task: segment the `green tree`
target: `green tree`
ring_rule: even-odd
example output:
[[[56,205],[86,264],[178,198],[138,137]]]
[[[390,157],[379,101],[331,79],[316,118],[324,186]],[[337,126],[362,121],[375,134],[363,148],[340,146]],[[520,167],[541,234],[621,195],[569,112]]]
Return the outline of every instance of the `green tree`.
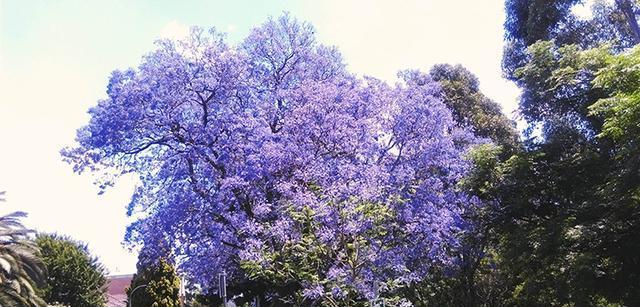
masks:
[[[529,60],[526,54],[527,47],[541,40],[551,41],[558,46],[573,44],[577,45],[582,49],[588,49],[596,47],[606,42],[612,43],[619,50],[630,47],[639,42],[640,34],[637,21],[638,2],[633,0],[617,0],[613,1],[601,0],[594,1],[592,5],[592,18],[584,18],[574,14],[572,8],[578,4],[585,4],[589,2],[582,0],[505,0],[505,8],[507,15],[505,23],[505,36],[506,40],[503,64],[505,75],[515,81],[514,71],[526,64]]]
[[[593,84],[610,94],[607,98],[601,99],[590,107],[592,116],[602,116],[605,122],[597,138],[609,140],[613,143],[612,162],[609,167],[605,184],[598,187],[597,192],[602,201],[598,209],[603,214],[603,218],[591,226],[588,233],[594,234],[601,240],[591,240],[592,247],[602,251],[599,257],[606,260],[608,267],[608,279],[615,281],[610,284],[611,295],[622,298],[624,302],[630,305],[640,304],[640,257],[640,240],[637,235],[640,228],[640,62],[640,45],[625,53],[614,55],[606,47],[584,53],[589,62],[603,63],[603,67],[597,71]]]
[[[480,91],[478,78],[464,67],[460,65],[439,64],[434,66],[430,71],[430,76],[441,85],[444,93],[444,102],[451,110],[456,122],[462,125],[472,127],[476,135],[481,137],[488,138],[498,145],[503,147],[502,154],[507,157],[519,149],[521,145],[519,139],[519,135],[515,127],[515,123],[507,118],[502,111],[500,105],[486,96]]]
[[[31,237],[33,231],[26,229],[19,220],[27,215],[23,212],[15,212],[10,214],[0,217],[0,306],[45,306],[44,302],[37,294],[36,287],[44,282],[45,269],[42,262],[38,257],[38,250]],[[4,192],[0,192],[0,201],[4,201]]]
[[[176,307],[180,306],[180,280],[173,266],[166,259],[160,259],[157,263],[141,268],[139,265],[138,273],[134,275],[131,285],[127,290],[127,294],[136,307]],[[136,290],[131,297],[131,291],[140,286],[145,287]]]
[[[570,305],[583,306],[617,304],[632,306],[640,304],[640,257],[637,252],[640,242],[636,234],[640,227],[638,135],[640,114],[638,99],[640,57],[637,47],[622,53],[612,44],[582,51],[579,45],[559,45],[548,41],[539,41],[527,49],[528,62],[513,73],[523,90],[520,110],[535,132],[528,141],[527,150],[503,164],[503,175],[497,188],[501,205],[496,225],[500,235],[500,250],[512,279],[511,304],[525,306],[555,306]]]
[[[51,304],[58,304],[77,307],[102,306],[106,305],[106,298],[104,293],[106,283],[105,270],[96,257],[91,256],[86,245],[66,237],[53,234],[41,234],[36,237],[36,242],[41,251],[42,259],[46,266],[48,272],[45,286],[41,289],[45,300]]]

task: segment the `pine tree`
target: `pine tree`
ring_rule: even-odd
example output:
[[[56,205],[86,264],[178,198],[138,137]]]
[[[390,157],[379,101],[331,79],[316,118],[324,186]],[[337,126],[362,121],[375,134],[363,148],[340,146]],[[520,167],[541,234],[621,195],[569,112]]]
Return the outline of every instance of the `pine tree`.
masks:
[[[176,273],[175,269],[166,259],[161,259],[156,263],[147,267],[139,268],[138,273],[134,275],[131,285],[127,290],[127,294],[136,307],[176,307],[180,306],[180,299],[179,295],[180,287],[180,280]],[[139,289],[131,296],[131,291],[142,285],[144,287]]]

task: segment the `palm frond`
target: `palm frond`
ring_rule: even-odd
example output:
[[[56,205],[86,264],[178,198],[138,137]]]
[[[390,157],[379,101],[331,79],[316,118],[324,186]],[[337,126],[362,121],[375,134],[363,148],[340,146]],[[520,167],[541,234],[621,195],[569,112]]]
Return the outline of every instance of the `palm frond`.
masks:
[[[46,306],[45,302],[37,295],[36,287],[44,285],[46,273],[42,262],[38,256],[39,251],[32,238],[33,231],[25,228],[20,219],[25,217],[27,213],[21,212],[14,212],[0,217],[0,306]],[[4,193],[0,191],[0,200],[3,200]]]

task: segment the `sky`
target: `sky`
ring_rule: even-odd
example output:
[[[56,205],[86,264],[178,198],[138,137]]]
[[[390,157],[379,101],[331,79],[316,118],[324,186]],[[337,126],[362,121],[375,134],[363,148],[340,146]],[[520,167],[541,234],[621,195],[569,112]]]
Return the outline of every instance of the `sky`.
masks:
[[[165,1],[161,0],[133,1],[116,0],[106,1],[56,0],[46,1],[0,0],[0,191],[6,191],[6,202],[0,204],[0,214],[20,210],[30,214],[24,223],[42,232],[56,232],[87,243],[92,254],[99,257],[111,274],[126,274],[135,272],[136,254],[121,244],[126,227],[132,220],[124,213],[136,182],[125,177],[114,187],[100,196],[91,174],[74,174],[70,165],[63,162],[59,153],[62,148],[73,145],[76,130],[88,122],[87,110],[104,96],[110,71],[137,66],[145,54],[153,50],[155,40],[161,37],[178,38],[186,34],[190,26],[213,27],[228,33],[229,42],[236,43],[242,40],[252,28],[287,11],[297,18],[314,24],[319,42],[339,47],[351,72],[395,82],[397,71],[410,68],[425,70],[438,63],[462,64],[478,76],[482,92],[502,105],[507,116],[512,117],[519,92],[514,84],[502,78],[500,63],[502,54],[504,13],[503,0],[305,0]]]

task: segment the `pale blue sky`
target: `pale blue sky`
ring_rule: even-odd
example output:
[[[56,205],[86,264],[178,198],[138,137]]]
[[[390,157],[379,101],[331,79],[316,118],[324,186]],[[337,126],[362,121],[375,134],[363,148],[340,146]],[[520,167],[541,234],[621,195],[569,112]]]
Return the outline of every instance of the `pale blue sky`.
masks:
[[[85,241],[112,273],[132,273],[135,269],[136,256],[122,247],[121,243],[126,225],[125,207],[136,182],[126,179],[99,197],[90,174],[80,176],[72,173],[71,167],[60,160],[59,149],[73,142],[76,129],[88,121],[86,110],[104,96],[108,77],[111,71],[137,65],[144,54],[152,50],[154,40],[161,36],[174,37],[182,35],[189,26],[214,27],[229,33],[229,41],[237,42],[269,16],[276,16],[287,10],[297,18],[313,22],[321,42],[339,47],[352,71],[392,81],[399,69],[416,68],[427,70],[435,63],[463,64],[479,77],[482,90],[490,97],[502,104],[507,114],[513,110],[518,92],[514,85],[501,78],[500,66],[504,19],[503,0],[425,0],[351,1],[347,0],[197,1],[108,1],[55,0],[44,1],[0,0],[0,169],[0,190],[7,190],[7,202],[0,205],[0,213],[17,210],[28,211],[27,225],[43,231],[55,231]]]

